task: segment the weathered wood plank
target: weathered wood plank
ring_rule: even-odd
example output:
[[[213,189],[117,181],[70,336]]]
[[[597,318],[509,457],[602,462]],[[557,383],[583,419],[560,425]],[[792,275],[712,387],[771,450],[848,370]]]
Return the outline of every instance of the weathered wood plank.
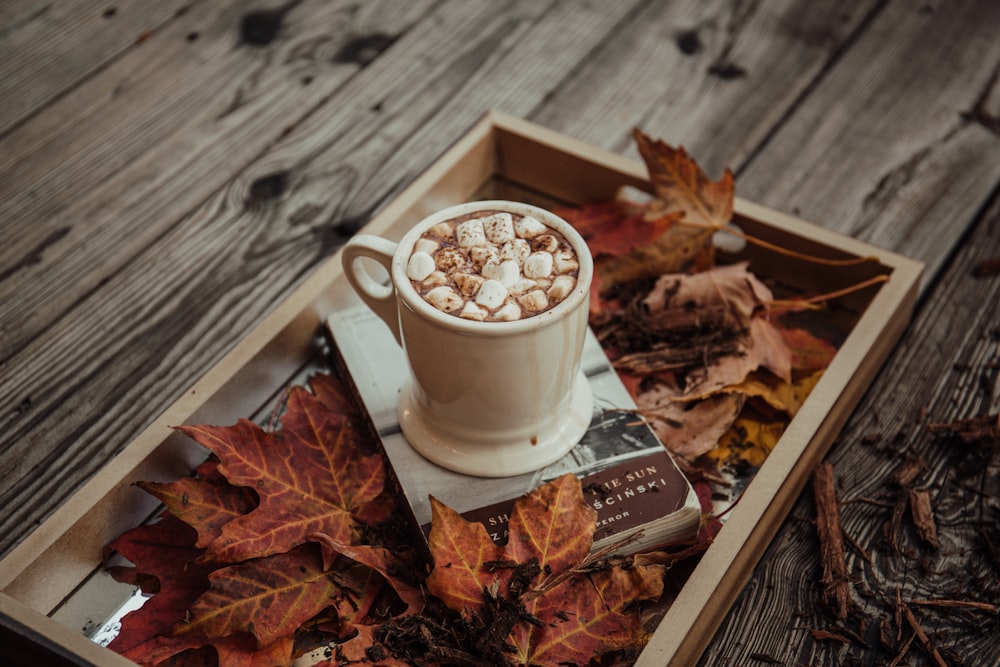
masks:
[[[535,105],[615,25],[615,14],[604,10],[583,11],[573,2],[552,7],[528,1],[512,10],[485,3],[466,13],[444,5],[402,37],[400,51],[390,49],[299,124],[272,149],[247,166],[192,213],[164,228],[155,244],[119,248],[124,264],[94,293],[84,295],[77,306],[58,313],[42,340],[29,342],[7,364],[3,401],[26,408],[9,420],[5,431],[1,502],[12,509],[0,521],[5,548],[30,528],[25,518],[46,514],[154,417],[298,283],[304,273],[365,220],[372,204],[414,175],[488,107],[499,107],[523,114]],[[168,191],[148,193],[164,211],[176,211],[178,189],[195,187],[194,175],[169,184]],[[146,220],[128,208],[119,209],[115,229],[137,229]],[[540,60],[558,30],[561,36],[556,56]],[[52,472],[43,478],[30,472],[41,467]],[[154,275],[158,286],[150,299],[149,282]]]
[[[79,84],[130,48],[139,48],[148,37],[188,8],[190,0],[169,0],[152,3],[139,0],[120,0],[114,3],[102,4],[77,0],[49,2],[6,2],[0,12],[0,101],[0,137],[37,110]]]
[[[13,354],[145,246],[152,244],[168,225],[200,203],[354,75],[419,18],[430,2],[368,4],[363,12],[351,2],[310,2],[288,5],[288,15],[259,23],[278,32],[261,36],[241,35],[242,19],[257,5],[223,0],[196,7],[148,38],[141,49],[130,51],[84,86],[61,98],[0,143],[0,234],[12,241],[0,247],[0,300],[10,304],[0,312],[0,359]],[[100,254],[101,266],[95,268],[94,255]],[[200,36],[193,42],[186,38],[194,31]]]
[[[672,143],[685,146],[709,174],[719,175],[726,166],[738,169],[777,126],[860,28],[877,2],[869,0],[833,3],[782,0],[768,3],[696,2],[648,3],[614,39],[607,41],[533,116],[534,121],[551,126],[594,145],[638,157],[630,133],[634,126]]]
[[[924,285],[928,284],[1000,179],[1000,133],[989,124],[990,109],[981,102],[996,85],[1000,64],[1000,4],[967,0],[938,6],[901,1],[890,3],[875,17],[857,43],[833,66],[738,178],[737,189],[744,197],[788,211],[824,226],[919,259],[928,264]]]
[[[1000,199],[996,199],[927,296],[905,337],[845,429],[829,458],[835,469],[844,532],[867,554],[848,548],[847,557],[852,593],[850,617],[843,627],[822,608],[817,532],[809,520],[816,515],[809,494],[803,494],[766,554],[701,661],[701,665],[738,664],[755,655],[764,664],[883,664],[895,657],[912,630],[895,624],[896,588],[904,603],[917,599],[957,599],[995,603],[1000,597],[1000,564],[988,546],[1000,544],[995,502],[1000,495],[1000,450],[967,446],[929,432],[927,422],[946,422],[1000,411],[1000,392],[997,387],[1000,332],[996,315],[1000,310],[1000,276],[975,278],[971,269],[982,260],[1000,257]],[[911,607],[949,664],[992,665],[1000,663],[1000,621],[994,613]],[[941,548],[936,550],[919,541],[907,509],[896,535],[886,533],[900,489],[892,477],[904,463],[917,457],[927,465],[911,485],[931,490]],[[845,626],[868,643],[814,640],[809,631],[816,629],[837,631]],[[929,664],[916,642],[903,664]],[[880,638],[880,624],[889,626],[889,645]]]

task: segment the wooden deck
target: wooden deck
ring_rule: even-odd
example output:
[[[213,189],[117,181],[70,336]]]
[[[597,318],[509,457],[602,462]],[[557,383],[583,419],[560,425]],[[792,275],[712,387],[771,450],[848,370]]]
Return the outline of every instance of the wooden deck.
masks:
[[[0,512],[0,555],[9,551],[180,395],[384,204],[489,108],[524,117],[597,146],[633,156],[632,127],[687,148],[713,177],[730,165],[743,197],[927,263],[915,319],[830,452],[848,547],[853,616],[841,624],[820,604],[822,586],[811,490],[801,496],[701,660],[703,665],[1000,665],[1000,618],[996,612],[941,601],[1000,603],[1000,446],[966,447],[931,432],[926,426],[1000,411],[1000,7],[996,0],[659,1],[279,0],[62,1],[6,0],[0,6]],[[929,491],[942,546],[934,551],[921,546],[907,520],[893,527],[896,470],[917,458],[925,464],[911,486]],[[900,600],[910,606],[913,622],[896,618]]]

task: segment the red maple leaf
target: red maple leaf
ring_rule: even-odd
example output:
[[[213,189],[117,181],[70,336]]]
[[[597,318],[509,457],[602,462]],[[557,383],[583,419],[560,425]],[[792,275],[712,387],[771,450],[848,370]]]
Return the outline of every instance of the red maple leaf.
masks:
[[[259,506],[246,515],[237,517],[223,526],[220,535],[208,547],[208,556],[221,562],[235,562],[287,551],[305,542],[310,533],[324,533],[350,543],[357,524],[355,515],[382,493],[385,476],[381,457],[360,455],[359,447],[360,434],[353,427],[349,416],[332,413],[304,388],[294,387],[291,391],[280,437],[266,432],[245,418],[232,427],[184,426],[179,429],[214,452],[220,459],[219,470],[232,484],[252,488],[260,498]]]
[[[155,581],[153,597],[145,602],[142,607],[123,617],[121,631],[108,647],[129,657],[134,653],[143,654],[143,647],[150,638],[164,631],[183,618],[191,603],[209,587],[208,575],[217,565],[198,562],[203,551],[195,547],[196,531],[168,513],[164,513],[155,523],[141,525],[124,533],[108,545],[108,549],[118,553],[133,563],[133,568],[117,567],[108,569],[116,579],[130,583],[151,583],[149,578]]]

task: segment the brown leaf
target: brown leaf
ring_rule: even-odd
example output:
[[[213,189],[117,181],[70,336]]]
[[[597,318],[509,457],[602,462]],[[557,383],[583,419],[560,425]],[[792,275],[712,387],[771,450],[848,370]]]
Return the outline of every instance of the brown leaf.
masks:
[[[634,307],[596,328],[599,338],[614,351],[614,365],[620,370],[636,374],[648,374],[671,370],[686,373],[683,395],[704,396],[726,386],[742,382],[751,371],[764,366],[786,381],[790,380],[791,354],[777,330],[766,318],[766,304],[772,299],[770,290],[741,263],[692,274],[669,274],[660,277],[650,292]]]
[[[682,402],[675,400],[677,393],[666,385],[661,383],[637,397],[637,406],[641,414],[646,418],[667,449],[678,456],[691,460],[709,451],[718,445],[719,440],[729,429],[739,414],[744,402],[744,395],[737,393],[717,394],[696,402]]]
[[[634,133],[639,151],[647,166],[655,197],[648,203],[613,201],[596,203],[577,210],[560,210],[556,212],[580,230],[595,257],[595,284],[602,295],[621,284],[665,274],[708,269],[714,262],[713,234],[731,220],[733,209],[733,178],[728,168],[720,181],[712,182],[683,148],[675,148],[659,140],[654,141],[636,129]]]
[[[342,555],[368,567],[377,572],[390,584],[406,607],[409,613],[416,613],[424,607],[423,594],[419,588],[401,580],[395,573],[406,571],[411,564],[403,560],[389,550],[381,547],[345,543],[332,536],[321,534],[311,534],[308,539],[320,543],[324,550],[324,560],[331,563],[337,555]]]
[[[136,583],[135,573],[154,577],[156,584],[155,595],[141,607],[123,617],[121,630],[108,648],[140,662],[146,662],[153,647],[149,642],[150,638],[165,630],[184,617],[185,611],[209,586],[208,574],[217,566],[196,562],[203,550],[194,547],[195,531],[170,514],[165,513],[158,522],[141,525],[124,533],[109,544],[108,548],[131,561],[135,567],[128,570],[130,576],[124,578],[120,569],[111,572],[116,579]],[[178,651],[189,647],[183,646]]]
[[[712,182],[698,165],[687,153],[683,147],[674,148],[661,140],[654,140],[637,129],[633,131],[638,150],[648,168],[655,195],[668,212],[682,211],[684,221],[718,230],[731,220],[733,214],[734,180],[731,171],[727,168],[719,182]]]
[[[481,524],[468,522],[435,499],[430,542],[436,566],[427,581],[429,589],[451,608],[460,611],[466,620],[490,623],[488,612],[494,608],[483,601],[521,600],[524,612],[513,617],[513,628],[508,640],[515,647],[514,662],[519,665],[587,664],[592,658],[613,649],[637,643],[641,634],[641,619],[636,602],[658,597],[662,592],[662,566],[655,564],[638,565],[634,559],[592,562],[589,553],[596,522],[596,512],[584,503],[580,481],[570,473],[517,499],[511,516],[509,542],[503,551],[496,547]],[[531,572],[527,586],[518,573]]]

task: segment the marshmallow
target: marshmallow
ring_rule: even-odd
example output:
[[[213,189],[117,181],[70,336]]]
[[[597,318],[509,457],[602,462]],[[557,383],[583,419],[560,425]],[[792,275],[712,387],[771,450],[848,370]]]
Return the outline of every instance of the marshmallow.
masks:
[[[477,293],[475,301],[480,305],[491,310],[497,308],[502,305],[508,294],[507,288],[499,281],[490,279],[485,281]]]
[[[460,273],[456,272],[452,277],[456,285],[463,295],[470,298],[477,294],[482,285],[486,279],[482,276],[476,274],[464,273]]]
[[[544,252],[553,253],[558,249],[559,243],[555,236],[551,234],[542,234],[531,241],[531,250],[535,252],[544,251]]]
[[[489,314],[489,310],[479,305],[474,302],[470,301],[465,306],[459,314],[460,317],[478,321],[484,321]]]
[[[524,293],[536,288],[538,285],[534,279],[522,277],[520,280],[510,287],[509,291],[514,294],[519,294]]]
[[[496,280],[509,288],[519,281],[521,277],[520,269],[516,261],[510,260],[506,260],[501,262],[492,261],[485,264],[482,268],[482,275],[487,278]]]
[[[553,255],[547,252],[541,251],[530,254],[524,263],[524,273],[527,277],[536,278],[544,277],[551,274],[553,266]]]
[[[445,221],[437,224],[430,228],[429,233],[440,239],[449,241],[453,239],[454,229],[454,223]]]
[[[444,272],[436,270],[424,279],[421,284],[427,287],[444,285],[448,283],[448,277]]]
[[[496,244],[501,244],[511,241],[515,238],[513,219],[510,213],[503,212],[488,216],[481,219],[486,237],[492,242]]]
[[[515,321],[521,319],[522,315],[522,309],[515,303],[510,302],[504,305],[494,313],[494,318],[499,321]]]
[[[542,222],[531,216],[524,216],[515,223],[515,229],[517,236],[526,239],[531,239],[541,234],[545,233],[548,229]]]
[[[440,286],[431,290],[425,295],[425,299],[433,306],[439,310],[445,312],[451,312],[463,306],[464,300],[453,288],[446,286]]]
[[[499,258],[505,260],[509,259],[514,260],[521,266],[526,258],[527,258],[531,251],[528,241],[518,238],[503,244],[499,252]]]
[[[495,260],[499,258],[499,254],[495,246],[487,245],[485,246],[479,246],[471,248],[469,252],[469,255],[473,262],[477,267],[482,268],[485,264],[491,260]]]
[[[576,281],[572,276],[562,275],[558,275],[553,281],[546,293],[551,300],[560,301],[566,298],[575,287]]]
[[[486,244],[486,237],[482,220],[476,219],[459,223],[455,230],[455,237],[459,246],[463,248],[469,248]]]
[[[406,269],[406,273],[408,278],[415,281],[421,281],[428,277],[436,268],[435,261],[430,255],[425,252],[415,252],[410,257]]]
[[[467,262],[465,255],[459,249],[452,247],[447,247],[440,250],[434,257],[437,268],[447,273],[451,273],[465,266]]]
[[[548,299],[545,293],[540,288],[519,296],[517,301],[527,310],[531,312],[538,312],[543,310],[548,307]]]
[[[414,245],[413,252],[423,252],[429,255],[433,255],[437,251],[440,246],[438,242],[426,237],[420,237]]]
[[[562,274],[573,272],[579,270],[579,264],[574,254],[570,250],[562,249],[553,254],[554,265],[556,272]]]

